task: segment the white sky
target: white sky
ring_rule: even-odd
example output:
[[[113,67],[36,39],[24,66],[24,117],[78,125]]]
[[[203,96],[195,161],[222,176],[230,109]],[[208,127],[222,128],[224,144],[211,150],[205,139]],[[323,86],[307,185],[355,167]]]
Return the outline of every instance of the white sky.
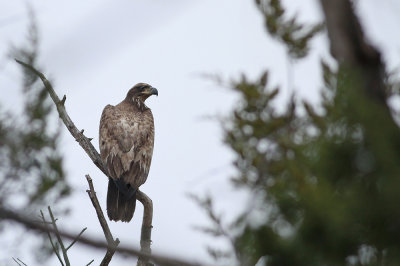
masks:
[[[84,127],[86,136],[94,138],[93,142],[98,148],[98,126],[101,112],[106,104],[118,104],[131,86],[139,82],[146,82],[159,89],[159,97],[152,97],[147,102],[155,118],[156,136],[152,166],[148,180],[140,189],[153,199],[154,211],[152,238],[152,251],[189,259],[210,262],[205,249],[208,244],[226,247],[226,243],[212,239],[193,229],[193,225],[207,225],[208,221],[201,209],[187,197],[187,193],[210,194],[214,197],[217,208],[223,212],[228,220],[252,202],[246,193],[234,191],[228,180],[235,172],[231,163],[235,155],[222,143],[222,132],[218,120],[206,118],[218,115],[226,115],[235,101],[235,94],[211,81],[200,77],[201,74],[219,74],[228,80],[243,72],[254,78],[266,69],[270,69],[272,85],[282,85],[281,104],[288,94],[288,61],[283,47],[266,35],[262,19],[253,1],[235,0],[174,0],[68,1],[40,0],[31,1],[37,16],[40,33],[40,62],[47,76],[53,78],[55,88],[60,97],[67,93],[66,106],[70,116],[80,130]],[[107,180],[65,129],[62,141],[68,178],[75,191],[66,203],[73,210],[69,217],[59,217],[59,227],[76,231],[88,226],[85,236],[104,238],[95,213],[86,192],[87,185],[84,175],[91,174],[100,201],[105,211]],[[26,36],[27,26],[25,1],[0,1],[0,104],[12,111],[18,104],[19,73],[16,64],[6,57],[10,43],[21,44]],[[390,68],[398,66],[400,43],[398,33],[400,4],[393,0],[380,1],[364,0],[359,2],[363,23],[368,26],[368,35],[381,50]],[[320,36],[312,44],[313,51],[308,58],[292,66],[295,94],[317,103],[320,84],[319,59],[328,55],[325,36]],[[139,246],[142,206],[138,203],[134,218],[129,224],[110,222],[112,233],[125,245]],[[316,0],[285,0],[290,14],[298,14],[301,21],[316,22],[322,18]],[[95,258],[94,265],[99,264],[105,253],[77,245],[70,250],[72,265],[83,265]],[[110,265],[131,265],[134,261],[115,255]],[[30,265],[36,264],[28,252],[18,256]],[[55,256],[47,265],[58,265]]]

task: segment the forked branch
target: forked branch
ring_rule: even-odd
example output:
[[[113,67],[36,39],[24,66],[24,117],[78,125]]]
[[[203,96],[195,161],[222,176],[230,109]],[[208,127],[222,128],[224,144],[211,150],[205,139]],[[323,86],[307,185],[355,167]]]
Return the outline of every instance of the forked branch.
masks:
[[[83,134],[85,130],[78,130],[68,114],[65,107],[66,96],[64,96],[61,101],[60,99],[54,90],[51,84],[43,74],[32,66],[16,59],[16,62],[31,71],[40,78],[49,94],[57,107],[57,110],[62,121],[75,139],[85,151],[96,166],[109,178],[109,174],[103,164],[99,154],[91,142],[92,139],[87,137]],[[153,214],[153,207],[151,199],[146,194],[139,190],[137,192],[137,199],[144,205],[144,211],[141,235],[141,251],[151,255],[151,250],[150,246],[151,242],[152,218]],[[109,236],[105,235],[109,244]]]
[[[120,242],[118,238],[115,241],[114,239],[108,225],[100,205],[98,201],[91,177],[89,175],[85,175],[89,185],[89,190],[87,190],[87,192],[96,211],[99,221],[108,244],[107,251],[105,256],[102,261],[100,265],[102,266],[104,265],[108,265],[111,260],[113,255],[114,255],[116,248],[119,244]]]
[[[51,221],[50,222],[46,221],[45,217],[42,211],[40,211],[42,220],[47,232],[48,237],[52,247],[59,261],[62,266],[70,266],[69,258],[68,257],[67,252],[76,242],[87,228],[85,228],[78,234],[70,245],[66,248],[65,247],[62,239],[62,235],[59,230],[56,224],[57,219],[55,219],[51,209],[49,205],[48,207],[48,211],[50,216]],[[51,235],[52,231],[57,238],[57,242],[54,242]],[[63,260],[61,257],[58,246],[59,248],[60,246],[63,257]],[[50,225],[49,224],[52,226],[51,228],[46,226]]]
[[[54,229],[46,224],[37,221],[29,217],[24,216],[19,213],[6,209],[0,206],[0,219],[13,221],[22,224],[27,229],[43,232],[55,233]],[[153,254],[145,254],[140,251],[131,248],[118,246],[115,250],[123,254],[136,257],[144,257],[153,261],[159,265],[189,266],[200,266],[200,264],[195,263],[191,263],[186,261],[164,256]],[[108,243],[104,243],[104,241],[95,240],[90,238],[80,237],[78,242],[89,246],[95,248],[103,249],[108,248]],[[59,233],[61,237],[72,240],[76,240],[76,234],[72,233],[65,232],[60,230]]]

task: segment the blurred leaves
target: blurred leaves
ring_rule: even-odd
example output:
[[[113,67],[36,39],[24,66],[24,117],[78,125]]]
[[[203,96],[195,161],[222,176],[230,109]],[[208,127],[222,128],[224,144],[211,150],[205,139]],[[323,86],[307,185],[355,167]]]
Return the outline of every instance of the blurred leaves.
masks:
[[[296,16],[289,18],[285,18],[285,10],[282,6],[280,0],[256,0],[256,5],[264,16],[266,29],[271,36],[276,38],[284,44],[288,48],[288,53],[292,58],[299,59],[305,57],[308,53],[310,40],[319,32],[323,29],[323,24],[318,24],[307,26],[307,27],[297,21]]]
[[[207,213],[212,225],[204,231],[229,240],[240,265],[254,265],[258,262],[267,265],[398,265],[400,261],[400,210],[397,204],[400,200],[400,130],[393,117],[399,121],[398,110],[390,109],[369,92],[361,69],[340,62],[335,70],[322,60],[321,65],[323,84],[320,103],[316,105],[291,97],[284,108],[278,100],[279,88],[269,86],[267,70],[254,80],[250,80],[244,75],[232,82],[231,88],[239,94],[239,100],[224,124],[225,142],[236,155],[234,162],[238,174],[231,180],[238,187],[248,190],[252,197],[248,210],[237,218],[231,226],[224,226],[221,222],[221,217],[215,214],[211,198],[197,200]],[[265,20],[267,31],[284,44],[292,58],[300,59],[308,55],[310,39],[322,29],[322,24],[306,27],[298,23],[296,17],[288,18],[279,0],[255,0]],[[385,82],[387,95],[392,99],[400,99],[399,82],[396,73],[387,74]],[[218,257],[217,251],[212,256]]]
[[[49,204],[69,194],[70,188],[66,182],[58,140],[60,128],[49,124],[51,117],[52,106],[48,99],[46,90],[38,81],[36,76],[25,68],[21,68],[22,72],[22,83],[23,99],[18,102],[23,103],[22,114],[7,112],[0,109],[0,203],[1,207],[27,212],[36,210],[31,209],[34,205]],[[22,47],[12,47],[11,56],[36,66],[38,52],[38,35],[33,12],[30,12],[30,24],[27,44]]]
[[[240,254],[241,265],[253,265],[261,258],[266,259],[268,265],[374,265],[384,260],[386,265],[396,265],[399,261],[400,244],[397,237],[400,233],[400,210],[396,207],[400,199],[400,131],[385,108],[361,90],[360,74],[344,65],[335,71],[322,61],[324,84],[321,106],[315,107],[306,102],[297,103],[293,96],[284,111],[276,112],[274,100],[280,90],[268,87],[268,74],[264,73],[257,81],[248,81],[244,76],[233,84],[234,90],[240,93],[241,97],[225,127],[225,142],[236,153],[235,165],[240,174],[234,179],[236,185],[249,189],[255,198],[262,197],[261,206],[269,206],[271,210],[264,221],[255,227],[252,218],[239,218],[244,229],[235,241],[236,252]]]
[[[15,110],[5,111],[0,104],[0,207],[4,210],[11,210],[26,217],[36,214],[40,208],[46,205],[54,205],[59,200],[70,194],[70,187],[66,181],[63,165],[63,160],[59,146],[60,126],[53,125],[50,121],[52,117],[52,105],[48,98],[46,90],[38,81],[38,77],[25,68],[21,68],[21,81],[22,88],[21,99],[13,100],[23,106],[16,106]],[[19,47],[13,46],[11,50],[10,55],[12,62],[16,58],[37,67],[38,49],[38,33],[33,12],[30,8],[28,16],[30,21],[26,45]],[[40,264],[51,254],[46,246],[47,240],[43,239],[41,243],[35,243],[34,249],[36,259]],[[10,224],[4,221],[0,221],[1,230],[6,229],[10,231],[15,230]],[[24,241],[19,241],[17,250],[26,248]],[[7,99],[7,95],[3,94],[2,100]],[[25,231],[23,239],[27,237]]]
[[[223,223],[222,214],[217,214],[214,208],[212,198],[208,196],[201,198],[195,195],[191,194],[187,195],[202,208],[206,213],[211,222],[211,226],[206,227],[204,226],[195,226],[195,229],[199,230],[205,233],[214,237],[222,237],[227,240],[228,240],[230,245],[232,246],[232,250],[223,250],[209,246],[207,248],[208,253],[214,260],[219,261],[228,259],[232,259],[232,253],[236,250],[234,246],[235,244],[233,238],[226,228],[227,227]],[[234,254],[237,256],[239,254]]]

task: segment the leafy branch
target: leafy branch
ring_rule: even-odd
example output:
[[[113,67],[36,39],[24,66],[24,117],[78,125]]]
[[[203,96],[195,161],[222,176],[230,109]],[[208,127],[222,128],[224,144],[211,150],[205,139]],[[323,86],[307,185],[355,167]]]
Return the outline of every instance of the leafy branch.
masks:
[[[285,10],[282,6],[280,0],[256,0],[256,5],[264,16],[266,28],[271,35],[271,36],[276,38],[287,46],[289,55],[293,58],[298,59],[305,57],[309,50],[309,43],[312,38],[324,28],[324,24],[320,23],[306,27],[297,21],[296,15],[289,19],[285,18]]]
[[[214,237],[222,237],[227,240],[228,240],[235,255],[239,261],[239,251],[236,249],[235,240],[229,231],[223,223],[221,214],[216,213],[215,208],[214,210],[213,202],[210,196],[207,196],[203,198],[193,194],[189,194],[188,196],[202,208],[206,213],[212,224],[211,226],[197,226],[194,228],[201,231]],[[209,246],[208,245],[207,250],[210,256],[217,260],[230,257],[232,252],[219,250]]]

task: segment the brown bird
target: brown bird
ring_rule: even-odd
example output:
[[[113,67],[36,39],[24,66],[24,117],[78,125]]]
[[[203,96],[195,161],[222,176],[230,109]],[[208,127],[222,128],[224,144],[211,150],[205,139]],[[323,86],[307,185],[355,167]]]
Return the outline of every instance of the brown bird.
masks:
[[[158,95],[157,89],[145,83],[138,83],[132,88],[128,92],[125,99],[116,106],[108,105],[103,110],[100,122],[99,137],[99,141],[101,158],[111,178],[109,179],[107,197],[107,213],[110,220],[128,222],[132,219],[135,210],[136,202],[136,194],[137,190],[147,179],[152,158],[154,142],[154,122],[152,112],[145,104],[145,100],[152,95]]]

